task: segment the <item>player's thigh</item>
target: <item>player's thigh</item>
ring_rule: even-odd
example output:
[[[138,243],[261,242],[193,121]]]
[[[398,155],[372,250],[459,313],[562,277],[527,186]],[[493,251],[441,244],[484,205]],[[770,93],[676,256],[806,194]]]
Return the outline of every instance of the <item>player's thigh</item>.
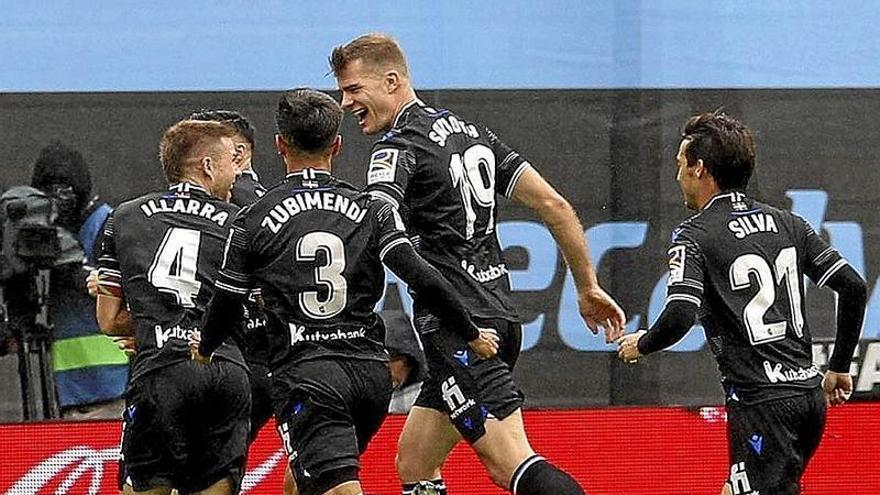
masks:
[[[808,419],[812,395],[808,393],[749,405],[743,405],[734,401],[728,404],[729,473],[727,481],[732,495],[746,494],[754,491],[784,495],[799,493],[800,480],[808,460],[802,447],[801,430],[803,422]]]
[[[324,493],[324,495],[359,495],[363,493],[360,483],[357,481],[350,481],[341,484],[332,488]]]
[[[194,431],[191,437],[191,450],[187,467],[189,475],[183,488],[192,492],[200,492],[214,488],[209,494],[222,493],[228,481],[232,493],[236,493],[244,473],[250,418],[250,382],[246,370],[240,365],[226,361],[218,360],[201,368],[207,373],[205,390],[190,406],[191,427]]]
[[[164,487],[156,487],[144,490],[145,491],[135,491],[131,485],[125,485],[122,491],[123,495],[167,495],[172,494],[172,488],[163,486]]]
[[[416,320],[424,342],[425,354],[431,375],[423,384],[415,405],[445,412],[452,424],[469,443],[478,441],[485,432],[484,423],[489,418],[503,419],[521,407],[524,395],[514,382],[510,366],[499,358],[481,359],[470,349],[466,340],[443,326],[441,321],[429,314],[421,314]],[[505,321],[500,333],[507,332]]]
[[[320,494],[338,485],[357,480],[360,453],[354,419],[350,413],[357,400],[354,387],[346,371],[339,361],[332,359],[321,359],[297,363],[274,371],[273,376],[273,394],[279,433],[290,461],[290,465],[299,493],[305,495]]]
[[[216,482],[206,489],[194,492],[194,495],[232,495],[236,493],[238,484],[234,479],[227,477]]]
[[[487,419],[485,426],[486,432],[478,441],[473,444],[473,448],[496,484],[503,487],[507,487],[516,469],[526,460],[534,454],[525,432],[521,411],[517,410],[503,419]]]
[[[451,423],[445,412],[430,408],[414,406],[409,413],[399,439],[397,459],[398,472],[403,482],[410,483],[435,478],[449,453],[460,440],[461,436]]]

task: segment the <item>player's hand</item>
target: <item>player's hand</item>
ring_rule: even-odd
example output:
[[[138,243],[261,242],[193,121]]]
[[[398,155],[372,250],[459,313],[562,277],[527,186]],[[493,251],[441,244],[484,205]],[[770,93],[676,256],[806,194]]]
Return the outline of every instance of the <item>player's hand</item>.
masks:
[[[91,270],[86,278],[86,283],[88,294],[92,297],[96,297],[99,293],[98,287],[99,281],[98,270]]]
[[[191,357],[192,360],[200,364],[205,365],[209,364],[211,361],[211,356],[206,356],[202,355],[199,348],[200,344],[200,340],[195,339],[191,339],[188,344]]]
[[[637,360],[643,356],[638,349],[638,341],[647,331],[641,330],[633,333],[625,335],[617,339],[618,349],[618,357],[625,362],[632,364],[637,362]]]
[[[839,373],[831,371],[826,371],[822,384],[826,400],[826,404],[832,406],[841,405],[849,399],[853,390],[853,383],[851,375],[847,373]]]
[[[488,359],[496,355],[498,350],[498,344],[500,339],[497,333],[494,329],[484,328],[480,328],[478,337],[468,343],[470,348],[479,356],[484,359]]]
[[[598,333],[600,327],[604,328],[606,343],[614,342],[622,336],[625,328],[626,320],[625,314],[618,304],[601,288],[601,287],[597,286],[580,292],[578,299],[579,310],[583,319],[594,335]]]
[[[131,357],[135,356],[136,350],[136,344],[135,337],[129,336],[123,336],[119,337],[110,337],[116,344],[120,350],[124,352],[126,356]]]

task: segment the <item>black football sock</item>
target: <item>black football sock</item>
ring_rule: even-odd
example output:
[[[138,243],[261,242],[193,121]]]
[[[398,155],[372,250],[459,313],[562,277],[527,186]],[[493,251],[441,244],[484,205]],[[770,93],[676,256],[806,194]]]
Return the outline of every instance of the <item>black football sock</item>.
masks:
[[[542,456],[534,455],[526,460],[516,469],[509,488],[514,495],[585,495],[584,491],[571,476],[549,463]]]

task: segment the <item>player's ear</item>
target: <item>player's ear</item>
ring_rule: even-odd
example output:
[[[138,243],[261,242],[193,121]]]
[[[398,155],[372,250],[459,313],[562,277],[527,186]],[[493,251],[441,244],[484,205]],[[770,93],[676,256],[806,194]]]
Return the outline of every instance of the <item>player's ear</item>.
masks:
[[[275,146],[277,151],[279,155],[284,156],[289,152],[289,146],[284,139],[280,134],[275,134]]]
[[[393,69],[386,72],[384,77],[384,81],[386,92],[390,94],[394,92],[400,86],[401,78],[400,73],[396,70]]]
[[[330,147],[331,153],[331,157],[336,157],[341,153],[343,140],[342,135],[337,134],[337,135]]]
[[[706,174],[706,170],[702,159],[698,159],[694,167],[694,174],[698,180],[699,179],[701,178]]]
[[[200,162],[200,168],[202,173],[208,177],[212,179],[214,178],[215,166],[214,162],[210,156],[203,156]]]

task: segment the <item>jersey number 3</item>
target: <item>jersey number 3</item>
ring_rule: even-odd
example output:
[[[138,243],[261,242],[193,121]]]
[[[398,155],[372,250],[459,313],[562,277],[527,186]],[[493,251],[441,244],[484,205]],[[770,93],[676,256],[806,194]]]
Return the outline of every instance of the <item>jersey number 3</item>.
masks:
[[[786,337],[787,321],[765,322],[763,318],[776,299],[776,286],[786,282],[789,301],[795,334],[799,337],[803,336],[804,319],[801,308],[801,293],[797,263],[796,247],[788,247],[781,250],[775,260],[773,269],[764,258],[756,254],[747,254],[737,257],[731,265],[729,274],[731,289],[735,291],[747,289],[752,286],[752,273],[759,290],[743,309],[743,320],[748,332],[751,344],[755,345],[778,341]]]
[[[309,232],[298,240],[296,251],[296,261],[312,262],[316,261],[318,251],[324,251],[326,262],[315,268],[314,276],[316,284],[327,288],[327,298],[321,299],[318,291],[304,291],[299,294],[299,304],[302,311],[310,317],[317,319],[325,319],[333,317],[343,311],[347,303],[347,282],[342,273],[346,266],[344,245],[341,238],[331,232]]]

